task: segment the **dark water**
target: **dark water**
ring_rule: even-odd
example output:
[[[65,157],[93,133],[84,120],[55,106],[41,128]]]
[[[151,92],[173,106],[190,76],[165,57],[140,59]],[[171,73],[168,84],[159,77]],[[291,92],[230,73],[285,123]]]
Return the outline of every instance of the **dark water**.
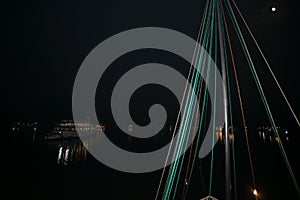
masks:
[[[3,151],[4,156],[2,162],[4,169],[2,172],[2,181],[6,186],[4,192],[8,194],[13,199],[17,198],[24,199],[84,199],[88,198],[107,199],[154,199],[162,170],[154,172],[142,174],[132,174],[120,172],[110,168],[102,164],[96,160],[88,153],[79,139],[46,141],[37,135],[33,141],[30,133],[22,133],[15,135],[10,133],[8,142]],[[254,170],[257,188],[260,194],[261,199],[298,199],[288,172],[279,150],[278,146],[274,140],[271,142],[268,140],[263,143],[254,130],[250,137]],[[252,186],[251,175],[244,138],[243,135],[236,135],[236,166],[238,195],[239,199],[255,199],[251,193]],[[209,180],[210,158],[208,157],[200,161],[196,161],[187,199],[199,199],[207,195],[207,191],[209,184]],[[219,199],[223,199],[224,191],[224,161],[223,144],[219,142],[215,148],[215,160],[214,165],[212,190],[214,195]],[[299,182],[300,173],[299,156],[299,136],[295,130],[290,130],[288,142],[283,139],[283,144],[297,180]],[[174,199],[180,199],[180,195]]]

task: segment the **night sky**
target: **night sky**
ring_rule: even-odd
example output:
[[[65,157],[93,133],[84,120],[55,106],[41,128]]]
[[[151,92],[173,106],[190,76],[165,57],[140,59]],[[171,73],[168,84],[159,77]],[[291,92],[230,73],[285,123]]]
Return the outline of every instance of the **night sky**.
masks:
[[[13,1],[5,2],[3,8],[7,23],[4,52],[6,61],[2,65],[2,77],[6,101],[1,116],[6,121],[10,122],[18,120],[32,120],[52,124],[61,119],[70,119],[72,115],[72,88],[78,69],[85,58],[93,48],[106,39],[115,34],[129,29],[141,27],[162,27],[176,30],[196,39],[201,20],[205,2],[200,0],[179,1],[175,0],[129,1],[61,1],[57,0],[47,1]],[[300,43],[298,27],[299,23],[298,1],[287,0],[281,1],[259,0],[245,1],[247,0],[237,1],[238,5],[266,56],[278,80],[286,94],[295,112],[298,117],[300,112],[299,77],[298,50]],[[256,66],[276,121],[280,125],[298,127],[270,76],[261,59],[254,57]],[[125,72],[118,69],[121,64],[128,66],[150,62],[154,60],[180,68],[179,64],[186,65],[183,61],[164,52],[146,51],[148,52],[137,52],[140,56],[130,54],[119,59],[109,71],[107,80],[114,80]],[[249,72],[241,70],[240,78],[245,102],[247,115],[254,125],[268,124],[264,114],[258,114],[263,108],[253,81]],[[115,181],[121,180],[118,187],[126,182],[130,176],[105,168],[101,165],[107,173],[103,180],[111,179]],[[149,186],[156,185],[160,174],[153,174],[154,179],[149,178],[149,174],[138,176],[134,175],[133,180],[142,181],[146,179]],[[253,55],[259,55],[252,42],[248,36],[249,47],[254,51]],[[138,196],[142,197],[146,189],[140,188]],[[96,105],[97,109],[101,110],[102,103],[101,99]],[[237,59],[243,60],[241,52],[236,53]],[[271,12],[271,8],[275,4],[277,12]],[[147,194],[152,194],[157,186],[154,186]],[[163,90],[157,94],[169,94]],[[87,176],[81,179],[87,181]],[[97,178],[103,178],[98,174]],[[111,87],[109,82],[107,87]],[[99,163],[95,163],[98,168]]]
[[[94,47],[107,38],[122,31],[139,27],[155,26],[173,29],[181,32],[191,37],[196,38],[204,7],[204,1],[154,1],[75,1],[71,2],[63,1],[24,1],[10,2],[6,7],[7,11],[8,33],[6,40],[7,44],[5,50],[7,62],[2,69],[6,73],[3,77],[8,94],[8,102],[5,108],[7,118],[11,120],[18,119],[31,119],[36,120],[47,119],[58,119],[71,117],[71,99],[73,83],[77,72],[83,60]],[[296,89],[299,69],[297,59],[299,40],[297,28],[299,16],[295,1],[263,1],[239,1],[238,4],[262,48],[286,94],[295,110],[299,112],[299,96]],[[280,112],[286,112],[287,108],[279,95],[279,91],[270,92],[270,102],[274,102],[272,108]],[[276,87],[269,77],[262,84],[267,91]],[[273,4],[279,9],[274,13],[270,12]],[[264,80],[265,76],[270,76],[266,71],[259,75]],[[257,68],[265,68],[263,64],[258,63]],[[252,79],[247,76],[240,79]],[[117,68],[114,73],[119,73]]]

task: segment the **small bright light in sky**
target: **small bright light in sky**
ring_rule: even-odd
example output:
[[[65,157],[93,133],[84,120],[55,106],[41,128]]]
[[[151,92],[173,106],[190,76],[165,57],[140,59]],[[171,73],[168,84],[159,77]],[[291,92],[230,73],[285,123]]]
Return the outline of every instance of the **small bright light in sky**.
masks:
[[[274,12],[277,10],[275,6],[272,6],[271,11]]]

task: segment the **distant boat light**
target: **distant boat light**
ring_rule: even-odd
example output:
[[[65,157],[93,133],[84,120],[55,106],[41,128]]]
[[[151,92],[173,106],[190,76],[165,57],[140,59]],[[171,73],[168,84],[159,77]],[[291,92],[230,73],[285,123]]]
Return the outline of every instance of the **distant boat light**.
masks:
[[[253,195],[256,196],[258,196],[258,193],[256,189],[253,190]]]

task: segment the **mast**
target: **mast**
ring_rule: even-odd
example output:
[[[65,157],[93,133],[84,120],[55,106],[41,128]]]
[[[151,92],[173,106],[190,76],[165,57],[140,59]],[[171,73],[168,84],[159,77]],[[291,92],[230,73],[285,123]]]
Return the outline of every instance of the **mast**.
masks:
[[[227,81],[225,65],[224,47],[223,40],[222,23],[220,1],[221,0],[217,1],[217,8],[218,26],[218,30],[220,49],[221,66],[222,70],[223,86],[223,91],[224,111],[224,122],[225,142],[225,199],[227,200],[231,200],[231,180],[230,153],[230,145],[228,129],[228,108],[227,87]]]

